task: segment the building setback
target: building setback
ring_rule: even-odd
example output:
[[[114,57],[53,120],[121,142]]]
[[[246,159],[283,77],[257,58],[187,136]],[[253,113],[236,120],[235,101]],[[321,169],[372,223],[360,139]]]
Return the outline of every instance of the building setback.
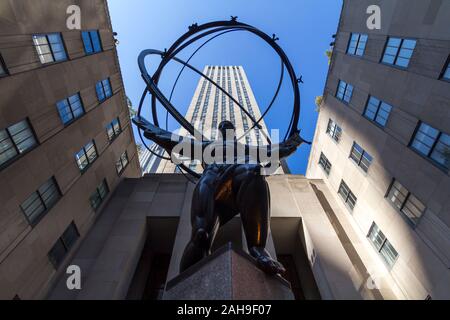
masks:
[[[140,177],[140,169],[129,116],[106,0],[83,0],[75,2],[81,9],[81,30],[69,30],[66,25],[66,10],[74,2],[69,0],[50,1],[2,0],[0,15],[0,182],[0,299],[36,299],[45,297],[56,276],[65,272],[65,265],[96,219],[105,202],[124,177]]]
[[[404,299],[450,299],[450,293],[450,82],[450,19],[450,1],[402,0],[389,1],[345,0],[339,24],[306,176],[311,179],[323,179],[347,215],[341,217],[341,223],[349,225],[359,237],[361,257],[375,257],[376,264],[366,264],[382,278],[396,285]],[[378,4],[381,10],[381,30],[369,30],[366,24],[368,6]]]

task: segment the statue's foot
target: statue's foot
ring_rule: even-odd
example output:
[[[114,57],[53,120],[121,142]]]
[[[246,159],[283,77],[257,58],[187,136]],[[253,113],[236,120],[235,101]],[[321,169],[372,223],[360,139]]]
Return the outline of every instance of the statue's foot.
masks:
[[[283,265],[277,261],[273,259],[270,255],[265,249],[257,247],[254,247],[249,250],[252,256],[256,259],[258,267],[266,273],[269,274],[273,275],[285,272],[286,271]]]
[[[257,258],[257,263],[260,269],[262,269],[265,273],[273,275],[285,272],[285,269],[282,264],[276,261],[269,257],[265,256],[261,256]]]

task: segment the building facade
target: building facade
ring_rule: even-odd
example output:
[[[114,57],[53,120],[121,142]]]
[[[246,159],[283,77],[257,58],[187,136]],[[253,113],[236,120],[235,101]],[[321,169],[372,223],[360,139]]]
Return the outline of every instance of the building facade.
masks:
[[[80,8],[81,30],[69,30],[67,26],[67,10],[73,1],[43,1],[7,0],[0,3],[0,178],[0,299],[33,299],[45,297],[58,274],[65,272],[63,267],[93,224],[106,201],[124,177],[140,177],[140,169],[127,106],[106,0],[83,0],[75,2]]]
[[[142,144],[138,150],[140,164],[143,175],[150,173],[156,173],[160,164],[162,160],[161,156],[164,156],[164,149],[156,144],[153,144],[149,146],[150,150],[146,149]]]
[[[182,174],[148,174],[140,178],[129,178],[122,180],[114,194],[102,209],[98,219],[69,262],[80,267],[82,271],[81,290],[68,290],[66,282],[69,275],[62,273],[49,295],[48,299],[104,299],[108,300],[127,299],[134,300],[163,299],[169,282],[181,275],[179,265],[185,247],[191,236],[190,213],[192,197],[195,184],[190,183]],[[360,246],[356,239],[356,235],[337,219],[346,213],[341,210],[331,191],[322,180],[310,180],[300,175],[279,174],[267,177],[271,199],[271,228],[266,249],[284,265],[288,271],[283,275],[290,283],[296,299],[395,299],[401,297],[392,292],[388,283],[382,283],[381,290],[372,285],[369,271],[362,263],[356,249]],[[230,242],[246,251],[247,247],[240,217],[236,216],[219,230],[211,250],[215,252]],[[221,282],[218,292],[223,289]]]
[[[449,1],[415,0],[376,1],[345,0],[336,37],[306,176],[311,179],[323,179],[347,215],[341,216],[341,223],[347,224],[359,237],[358,249],[365,258],[373,258],[374,263],[365,264],[399,290],[399,296],[408,299],[450,299],[450,291],[450,131],[450,5]],[[381,10],[381,30],[369,30],[366,22],[369,16],[365,10],[375,3]]]
[[[236,134],[240,142],[252,145],[267,144],[266,138],[269,134],[263,118],[259,123],[262,128],[255,128],[251,130],[253,124],[248,115],[251,115],[254,119],[259,120],[261,116],[261,112],[258,105],[245,72],[242,66],[205,66],[203,73],[217,83],[224,90],[228,93],[245,108],[246,112],[237,106],[236,103],[210,82],[202,77],[199,81],[197,87],[186,114],[186,119],[192,123],[194,127],[200,130],[207,139],[216,140],[218,136],[217,128],[221,121],[227,120],[232,122],[236,128]],[[157,171],[159,173],[170,173],[179,172],[179,168],[168,160],[162,160]],[[202,168],[199,161],[187,161],[184,165],[197,172],[201,172]],[[184,128],[180,128],[179,134],[185,136],[189,136],[189,134]],[[286,172],[287,168],[287,164],[283,160],[283,166]],[[280,168],[277,172],[284,172]]]

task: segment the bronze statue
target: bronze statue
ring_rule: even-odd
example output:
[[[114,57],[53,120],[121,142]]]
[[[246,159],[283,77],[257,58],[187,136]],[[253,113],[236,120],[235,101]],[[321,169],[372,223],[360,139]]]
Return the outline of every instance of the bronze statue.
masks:
[[[138,115],[132,121],[137,125],[140,138],[144,146],[153,153],[140,134],[162,146],[170,155],[177,154],[189,159],[201,160],[204,170],[201,176],[182,163],[178,165],[182,170],[199,179],[194,190],[191,208],[192,236],[185,249],[180,266],[182,272],[209,254],[218,229],[236,215],[240,214],[247,242],[249,252],[256,260],[259,266],[267,273],[276,274],[284,271],[284,267],[273,258],[265,248],[270,224],[270,197],[268,185],[262,172],[269,165],[275,164],[260,157],[259,146],[244,145],[238,142],[243,136],[236,138],[234,125],[229,121],[222,121],[218,127],[221,137],[216,141],[208,140],[186,119],[178,111],[170,101],[180,75],[187,68],[201,76],[217,88],[237,106],[253,124],[249,131],[255,128],[261,129],[260,122],[269,111],[277,97],[282,84],[285,70],[289,76],[294,98],[291,120],[285,137],[280,144],[273,144],[267,136],[267,156],[278,154],[277,161],[292,154],[303,141],[297,129],[300,111],[300,96],[298,84],[302,80],[297,78],[291,63],[280,46],[276,43],[279,39],[275,35],[271,37],[253,26],[237,21],[237,16],[228,21],[216,21],[203,24],[193,23],[185,33],[172,44],[170,48],[163,51],[148,49],[141,52],[138,62],[142,77],[147,84],[139,104]],[[273,48],[281,62],[281,71],[277,89],[270,103],[259,119],[255,119],[232,95],[211,79],[189,63],[192,57],[206,44],[217,37],[232,31],[244,31],[260,38]],[[183,65],[173,86],[171,96],[167,99],[157,86],[164,68],[171,60]],[[160,128],[158,119],[157,100],[167,111],[194,139],[175,135],[168,131]],[[180,52],[201,39],[211,36],[193,52],[186,62],[176,57]],[[150,55],[159,55],[162,60],[151,77],[148,72],[144,60]],[[148,92],[152,97],[151,104],[152,124],[140,116],[143,104]],[[213,150],[216,160],[211,162],[204,161],[203,157],[198,157],[194,150],[201,150],[200,154],[209,149]],[[172,159],[154,153],[157,156],[168,160]],[[179,151],[180,146],[186,147]]]
[[[191,238],[185,249],[181,262],[180,271],[183,271],[209,254],[218,229],[236,215],[240,214],[247,242],[249,252],[256,260],[261,269],[270,274],[276,274],[284,271],[283,266],[271,257],[269,253],[265,248],[270,224],[270,195],[268,185],[261,171],[262,165],[258,163],[259,159],[252,159],[252,154],[259,154],[249,150],[253,146],[241,146],[246,150],[244,164],[236,158],[238,145],[234,135],[226,134],[226,130],[235,130],[234,125],[229,121],[224,121],[219,124],[219,129],[222,138],[218,147],[222,149],[224,159],[231,148],[235,151],[234,163],[203,163],[204,171],[194,189],[191,207],[191,215],[192,233]],[[199,148],[203,151],[212,141],[199,142],[193,139],[178,136],[154,126],[142,118],[137,117],[133,120],[136,125],[144,131],[144,136],[160,145],[170,154],[175,146],[184,140],[184,144],[189,144],[194,148]],[[291,155],[303,141],[297,132],[284,142],[269,147],[268,154],[277,151],[280,159]],[[190,154],[182,153],[184,157],[195,158],[192,148]]]

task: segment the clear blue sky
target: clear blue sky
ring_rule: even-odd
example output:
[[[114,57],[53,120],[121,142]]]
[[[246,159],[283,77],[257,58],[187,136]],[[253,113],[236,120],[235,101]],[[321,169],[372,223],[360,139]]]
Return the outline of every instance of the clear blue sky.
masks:
[[[255,26],[270,35],[274,33],[280,38],[279,43],[289,57],[298,76],[303,76],[304,84],[300,85],[301,105],[301,114],[299,126],[305,139],[312,141],[317,118],[314,101],[316,96],[322,95],[328,67],[328,61],[325,53],[337,28],[342,2],[330,0],[285,0],[281,1],[255,0],[163,0],[156,1],[146,0],[108,0],[114,31],[118,33],[118,51],[126,92],[134,106],[138,103],[144,87],[137,64],[137,56],[143,50],[149,48],[163,50],[168,47],[195,22],[200,24],[216,20],[229,20],[231,15],[238,16],[238,20]],[[205,65],[242,65],[246,72],[257,101],[262,111],[268,105],[276,88],[280,69],[280,62],[272,50],[253,35],[241,32],[233,32],[210,42],[190,63],[202,70]],[[265,119],[268,129],[279,129],[283,136],[288,125],[292,108],[292,95],[287,80],[279,96],[278,100]],[[190,71],[183,73],[172,100],[182,114],[185,114],[199,78]],[[287,160],[293,173],[305,174],[310,148],[306,144]],[[162,77],[160,87],[168,96],[180,66],[174,62],[168,66],[167,71]],[[169,129],[174,130],[180,126],[170,118]],[[179,57],[185,60],[195,48],[182,53]],[[161,110],[159,114],[160,123],[164,119],[165,113]],[[147,61],[148,69],[152,70],[153,60]],[[143,116],[149,116],[148,112]]]

